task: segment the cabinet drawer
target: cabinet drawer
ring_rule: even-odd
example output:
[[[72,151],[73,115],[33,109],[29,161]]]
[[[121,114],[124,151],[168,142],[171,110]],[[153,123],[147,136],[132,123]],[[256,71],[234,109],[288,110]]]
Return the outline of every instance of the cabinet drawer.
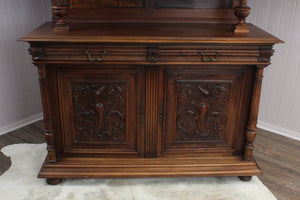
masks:
[[[140,45],[97,45],[61,45],[63,46],[57,45],[48,45],[41,49],[42,53],[38,60],[53,61],[71,61],[90,62],[94,62],[125,61],[146,61],[147,55],[147,50],[146,46]]]
[[[162,62],[221,62],[257,62],[260,54],[260,50],[258,46],[216,46],[212,45],[206,46],[174,46],[168,45],[170,46],[159,46],[159,61]]]
[[[175,45],[177,44],[171,45],[162,44],[158,45],[146,44],[142,45],[134,44],[131,45],[123,44],[71,44],[67,45],[51,44],[52,45],[40,46],[31,46],[30,50],[34,61],[48,61],[61,62],[65,61],[98,63],[103,62],[133,62],[147,64],[179,63],[223,63],[249,63],[253,64],[270,62],[270,56],[274,53],[270,46],[246,45],[242,46],[238,45]]]

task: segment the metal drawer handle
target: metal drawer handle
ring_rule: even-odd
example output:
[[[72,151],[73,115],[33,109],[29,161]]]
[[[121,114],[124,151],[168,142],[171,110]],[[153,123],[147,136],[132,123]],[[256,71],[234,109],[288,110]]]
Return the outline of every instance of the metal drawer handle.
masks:
[[[199,53],[202,58],[202,61],[205,62],[216,62],[218,58],[218,57],[222,55],[222,52],[217,52],[215,56],[213,57],[207,57],[204,52],[201,52]]]
[[[101,57],[92,57],[91,53],[88,51],[87,51],[84,53],[88,56],[88,60],[91,62],[99,61],[103,61],[104,57],[104,56],[106,53],[106,51],[105,51],[101,53]]]

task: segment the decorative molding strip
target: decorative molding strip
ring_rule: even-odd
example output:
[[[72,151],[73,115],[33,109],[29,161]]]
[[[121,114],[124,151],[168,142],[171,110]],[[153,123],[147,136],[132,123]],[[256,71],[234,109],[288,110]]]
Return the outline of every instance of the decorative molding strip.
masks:
[[[280,135],[287,137],[291,139],[297,140],[300,141],[300,132],[298,132],[281,127],[271,124],[260,121],[258,121],[258,125],[257,126],[258,128],[266,130],[274,133]]]
[[[15,130],[23,127],[33,123],[35,122],[43,119],[43,113],[39,113],[34,115],[33,115],[24,119],[22,119],[18,121],[2,127],[0,127],[0,135],[2,135]]]

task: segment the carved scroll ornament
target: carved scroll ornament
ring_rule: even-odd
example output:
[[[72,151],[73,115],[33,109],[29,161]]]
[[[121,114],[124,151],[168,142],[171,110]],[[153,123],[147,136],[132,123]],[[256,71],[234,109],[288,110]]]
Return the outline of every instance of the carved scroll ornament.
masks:
[[[125,131],[126,119],[126,83],[100,83],[92,82],[90,83],[73,83],[72,86],[73,112],[73,117],[75,129],[75,136],[77,142],[124,143],[126,143]]]
[[[197,142],[207,140],[219,140],[225,128],[227,120],[227,116],[230,92],[231,92],[231,83],[216,83],[194,82],[177,82],[177,93],[178,101],[177,105],[176,134],[176,142]]]

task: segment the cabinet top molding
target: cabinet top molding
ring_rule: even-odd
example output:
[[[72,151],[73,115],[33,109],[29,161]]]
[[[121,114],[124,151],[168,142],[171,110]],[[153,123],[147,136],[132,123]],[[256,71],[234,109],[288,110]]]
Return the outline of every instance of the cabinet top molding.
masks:
[[[248,24],[251,33],[244,35],[237,35],[231,32],[232,24],[207,23],[170,23],[166,24],[156,23],[147,24],[143,23],[84,23],[77,23],[71,24],[72,31],[66,32],[56,32],[52,31],[52,23],[45,23],[35,30],[22,38],[20,40],[28,42],[50,42],[91,43],[99,42],[100,43],[106,42],[115,43],[203,43],[218,44],[222,43],[233,44],[267,44],[284,43],[281,40],[253,25]]]

